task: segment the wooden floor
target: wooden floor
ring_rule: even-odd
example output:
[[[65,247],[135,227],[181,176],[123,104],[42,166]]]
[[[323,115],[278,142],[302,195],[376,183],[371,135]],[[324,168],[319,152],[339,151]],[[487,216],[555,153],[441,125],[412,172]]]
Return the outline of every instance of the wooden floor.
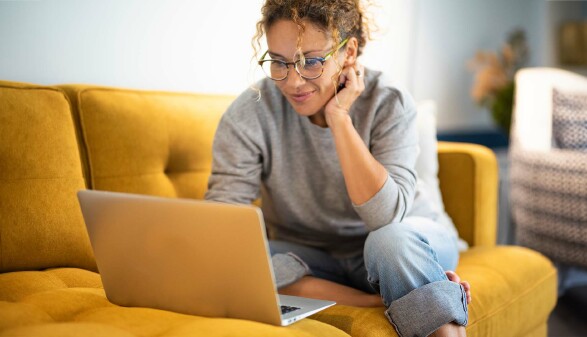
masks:
[[[569,290],[566,294],[559,299],[555,308],[548,321],[548,337],[587,337],[587,287],[581,287]]]

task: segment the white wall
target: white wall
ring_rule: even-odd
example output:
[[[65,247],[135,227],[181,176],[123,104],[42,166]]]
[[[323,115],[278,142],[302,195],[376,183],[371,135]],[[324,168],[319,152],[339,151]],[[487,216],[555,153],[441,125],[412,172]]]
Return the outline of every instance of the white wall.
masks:
[[[554,46],[554,48],[547,48],[543,51],[544,55],[544,64],[549,66],[560,67],[587,76],[587,67],[583,66],[561,66],[558,61],[559,57],[556,49],[559,31],[562,24],[569,21],[576,21],[585,20],[587,17],[587,1],[575,1],[571,2],[567,1],[550,1],[547,6],[547,12],[545,15],[545,37],[546,35],[547,46]]]
[[[250,43],[263,0],[18,0],[0,0],[0,79],[45,84],[83,83],[145,89],[238,94],[254,81],[256,67],[250,63],[252,54]],[[439,113],[438,122],[440,130],[485,129],[493,127],[488,113],[475,105],[468,94],[474,77],[467,71],[466,63],[478,49],[497,50],[512,27],[521,26],[528,31],[533,64],[547,64],[552,48],[545,37],[550,31],[548,2],[544,0],[378,0],[380,7],[373,9],[381,29],[375,40],[368,44],[363,59],[364,65],[385,71],[395,83],[407,87],[417,100],[432,99],[437,100]]]
[[[249,63],[252,53],[250,42],[259,13],[261,0],[201,1],[177,0],[111,0],[89,1],[65,0],[44,0],[40,1],[0,1],[0,78],[4,79],[45,84],[68,83],[85,83],[151,89],[237,93],[248,85]]]
[[[420,0],[417,12],[415,57],[415,70],[413,74],[413,93],[416,99],[433,99],[437,101],[439,113],[438,118],[438,126],[440,130],[485,129],[492,128],[493,123],[488,112],[478,106],[470,97],[470,89],[473,83],[473,74],[467,70],[466,64],[474,55],[476,51],[481,49],[495,51],[500,47],[507,37],[507,33],[516,27],[523,27],[528,34],[531,52],[531,57],[535,58],[542,40],[539,30],[541,11],[545,1],[541,0]]]
[[[149,89],[237,94],[263,75],[251,60],[253,54],[251,39],[255,32],[255,24],[259,18],[262,0],[232,0],[210,1],[174,0],[110,0],[90,1],[68,0],[11,1],[1,0],[0,5],[0,79],[44,84],[83,83]],[[392,52],[392,46],[404,49],[405,39],[379,34],[378,39],[366,47],[364,58],[366,65],[378,69],[401,72],[402,82],[408,75],[398,62],[408,62],[402,54]],[[402,22],[410,16],[390,11],[391,1],[385,1],[377,11],[383,32],[389,30],[390,17],[404,31],[408,29]],[[410,0],[391,0],[398,3],[408,3]]]

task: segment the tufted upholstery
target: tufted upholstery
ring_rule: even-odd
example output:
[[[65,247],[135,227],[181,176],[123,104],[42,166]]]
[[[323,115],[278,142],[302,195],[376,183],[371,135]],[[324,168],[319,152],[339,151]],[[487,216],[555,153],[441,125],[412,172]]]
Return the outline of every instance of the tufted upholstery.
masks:
[[[126,308],[111,304],[105,296],[98,274],[80,269],[59,268],[45,271],[8,273],[0,274],[0,336],[51,336],[68,337],[91,336],[128,337],[135,336],[156,337],[177,336],[238,336],[242,335],[255,336],[348,336],[341,331],[329,325],[310,319],[304,320],[285,329],[264,324],[232,319],[210,319],[145,308]]]
[[[74,110],[81,132],[81,144],[87,155],[86,169],[90,187],[96,189],[173,197],[196,198],[203,198],[211,165],[213,136],[221,115],[234,98],[230,96],[217,96],[115,89],[72,85],[62,86],[74,103]],[[136,137],[142,134],[150,135],[147,137]]]
[[[535,252],[519,247],[475,247],[461,254],[457,274],[471,283],[473,301],[469,307],[469,323],[467,329],[467,336],[546,336],[546,320],[556,301],[556,272],[548,261]],[[341,306],[336,306],[313,316],[313,318],[336,326],[353,336],[370,337],[396,337],[396,333],[386,326],[386,320],[381,313],[381,309],[371,308],[367,309]],[[537,270],[546,271],[538,276],[534,274]]]
[[[231,97],[108,88],[85,85],[67,85],[56,87],[0,82],[0,252],[2,272],[0,276],[0,336],[336,336],[398,336],[383,314],[383,308],[357,308],[338,305],[286,328],[239,320],[191,316],[145,308],[125,308],[110,303],[104,293],[95,265],[75,195],[78,189],[89,188],[177,197],[202,198],[210,170],[212,137],[221,115],[231,101]],[[548,260],[531,250],[519,247],[495,247],[497,176],[495,157],[487,148],[470,144],[438,143],[440,187],[447,212],[451,215],[461,235],[473,248],[463,253],[457,271],[472,284],[474,298],[470,310],[468,336],[546,336],[546,319],[556,302],[556,272]]]
[[[77,201],[71,196],[85,185],[82,173],[79,155],[67,97],[57,89],[17,83],[0,82],[0,272],[37,269],[64,266],[78,267],[95,270],[95,264]]]

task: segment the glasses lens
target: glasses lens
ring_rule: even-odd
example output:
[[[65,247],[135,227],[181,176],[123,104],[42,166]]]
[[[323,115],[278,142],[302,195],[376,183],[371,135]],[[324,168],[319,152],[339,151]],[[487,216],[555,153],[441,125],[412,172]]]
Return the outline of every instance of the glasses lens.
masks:
[[[288,69],[285,63],[278,61],[272,60],[262,61],[261,66],[265,74],[272,79],[276,80],[280,80],[284,79],[287,75]]]
[[[304,64],[300,61],[296,62],[296,66],[301,75],[306,78],[311,79],[319,77],[322,73],[323,68],[323,64],[321,60],[317,58],[306,58]]]

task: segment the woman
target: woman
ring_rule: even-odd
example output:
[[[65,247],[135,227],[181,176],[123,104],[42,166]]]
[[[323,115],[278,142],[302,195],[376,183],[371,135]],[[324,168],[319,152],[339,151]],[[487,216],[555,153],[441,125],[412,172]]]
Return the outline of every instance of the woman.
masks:
[[[414,103],[409,95],[385,84],[378,72],[366,69],[357,62],[368,36],[368,26],[359,0],[266,0],[253,42],[258,46],[260,38],[265,34],[268,48],[258,61],[268,77],[237,98],[224,115],[218,127],[213,147],[214,161],[206,198],[224,202],[248,204],[262,195],[262,208],[271,238],[270,245],[274,269],[280,293],[333,300],[343,304],[359,306],[385,306],[387,317],[401,336],[464,335],[467,318],[467,303],[470,299],[469,285],[452,272],[458,261],[456,234],[437,223],[437,209],[417,189],[414,167],[418,151]]]

